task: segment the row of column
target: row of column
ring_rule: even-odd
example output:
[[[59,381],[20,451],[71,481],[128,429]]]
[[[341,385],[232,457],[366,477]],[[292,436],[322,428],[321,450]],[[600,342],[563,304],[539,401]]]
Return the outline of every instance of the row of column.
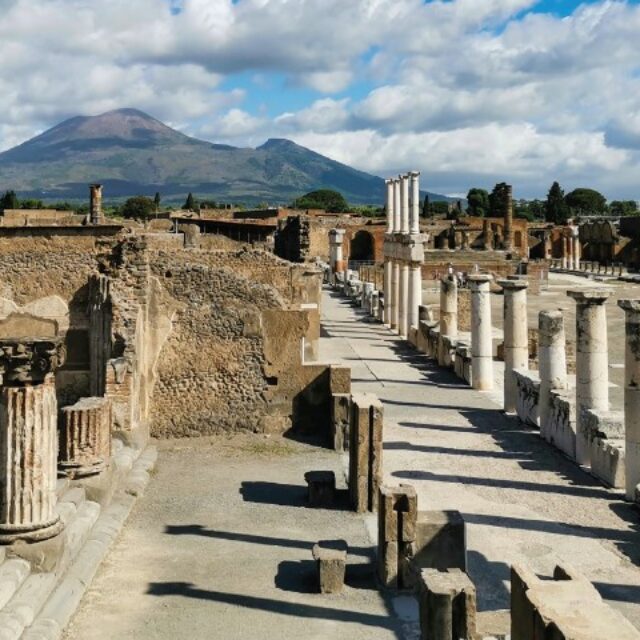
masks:
[[[579,270],[582,252],[579,236],[579,227],[570,227],[570,235],[562,235],[562,268],[570,270]]]
[[[393,330],[398,332],[401,337],[407,338],[411,327],[418,327],[419,321],[419,307],[422,303],[422,282],[421,265],[416,262],[407,262],[389,259],[385,263],[385,276],[384,280],[385,294],[384,322]]]
[[[391,234],[395,233],[408,234],[419,234],[420,202],[419,180],[420,172],[412,171],[405,175],[400,175],[397,179],[386,179],[387,193],[386,205],[387,221],[386,233]]]

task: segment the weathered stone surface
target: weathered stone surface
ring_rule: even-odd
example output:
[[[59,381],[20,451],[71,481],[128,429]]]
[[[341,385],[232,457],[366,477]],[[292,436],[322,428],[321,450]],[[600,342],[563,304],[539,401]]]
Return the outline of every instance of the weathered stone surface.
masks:
[[[335,451],[343,451],[349,449],[349,440],[351,413],[351,394],[333,394],[331,408],[331,443]]]
[[[458,511],[419,511],[417,520],[416,541],[416,552],[412,564],[419,569],[431,568],[443,571],[448,569],[457,568],[465,572],[467,566],[466,541],[466,533],[464,519]]]
[[[344,540],[325,540],[317,543],[313,548],[313,557],[317,562],[319,577],[319,592],[325,594],[339,593],[343,589],[346,569],[346,561],[348,546]]]
[[[311,471],[304,474],[308,487],[308,502],[310,507],[318,507],[329,508],[333,506],[335,502],[336,484],[335,472],[331,471]]]
[[[17,339],[7,338],[0,339],[0,368],[3,384],[39,383],[44,381],[47,375],[53,372],[64,363],[65,355],[64,347],[60,339],[41,339],[36,338],[21,338]]]

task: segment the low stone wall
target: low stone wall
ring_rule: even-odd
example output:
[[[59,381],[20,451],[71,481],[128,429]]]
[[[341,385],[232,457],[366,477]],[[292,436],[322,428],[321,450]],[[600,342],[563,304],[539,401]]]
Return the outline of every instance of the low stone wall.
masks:
[[[576,424],[575,407],[570,397],[570,391],[561,390],[557,390],[550,393],[549,414],[549,420],[547,436],[548,441],[562,451],[569,457],[575,460],[576,454]]]
[[[539,400],[540,380],[537,374],[529,370],[522,369],[518,370],[514,370],[513,375],[515,376],[517,387],[516,409],[518,417],[522,422],[530,426],[537,427],[539,423],[538,406]]]
[[[585,414],[585,425],[588,435],[592,473],[608,485],[615,488],[625,488],[625,463],[624,418],[623,412],[599,412],[595,410],[587,410]]]
[[[460,341],[456,343],[455,353],[454,370],[457,376],[467,382],[471,387],[472,383],[472,360],[470,344]]]

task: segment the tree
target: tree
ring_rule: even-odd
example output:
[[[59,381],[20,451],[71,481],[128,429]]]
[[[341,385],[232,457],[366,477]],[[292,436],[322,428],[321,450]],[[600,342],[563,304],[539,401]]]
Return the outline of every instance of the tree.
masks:
[[[597,191],[587,188],[578,188],[571,192],[565,196],[565,201],[571,212],[577,214],[596,215],[605,213],[606,209],[606,198]]]
[[[159,192],[156,192],[154,198],[154,202],[156,214],[158,211],[159,213],[161,201],[161,197]]]
[[[424,200],[422,210],[422,217],[427,218],[429,217],[433,214],[430,210],[430,205],[429,196],[430,195],[426,194]]]
[[[28,199],[26,200],[21,200],[19,204],[20,204],[20,209],[27,210],[44,209],[43,201],[36,199]]]
[[[557,181],[555,181],[550,188],[545,204],[545,221],[557,224],[564,224],[569,216],[569,212],[565,197],[564,192]]]
[[[147,220],[155,213],[155,204],[152,199],[144,196],[136,196],[128,199],[122,207],[121,212],[122,216],[126,218],[131,218],[139,220]]]
[[[19,202],[14,190],[10,190],[6,191],[0,200],[0,209],[19,209]]]
[[[470,216],[485,217],[489,214],[489,195],[486,190],[478,188],[473,188],[468,191],[467,198],[468,206],[467,210]]]
[[[294,203],[295,208],[302,209],[322,209],[332,213],[341,213],[349,210],[349,206],[342,194],[336,191],[327,189],[312,191],[297,199]]]
[[[609,206],[610,215],[623,217],[626,216],[635,216],[640,214],[638,207],[638,203],[633,200],[629,200],[625,201],[612,201]]]
[[[189,192],[183,208],[187,210],[189,210],[193,211],[197,208],[197,203],[193,196],[191,192]]]

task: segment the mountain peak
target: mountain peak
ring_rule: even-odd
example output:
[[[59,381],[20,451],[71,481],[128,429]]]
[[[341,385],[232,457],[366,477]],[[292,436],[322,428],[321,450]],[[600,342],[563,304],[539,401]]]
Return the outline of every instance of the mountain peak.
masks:
[[[283,138],[269,138],[266,142],[257,148],[259,150],[279,150],[290,149],[300,147],[296,143],[290,140]]]

